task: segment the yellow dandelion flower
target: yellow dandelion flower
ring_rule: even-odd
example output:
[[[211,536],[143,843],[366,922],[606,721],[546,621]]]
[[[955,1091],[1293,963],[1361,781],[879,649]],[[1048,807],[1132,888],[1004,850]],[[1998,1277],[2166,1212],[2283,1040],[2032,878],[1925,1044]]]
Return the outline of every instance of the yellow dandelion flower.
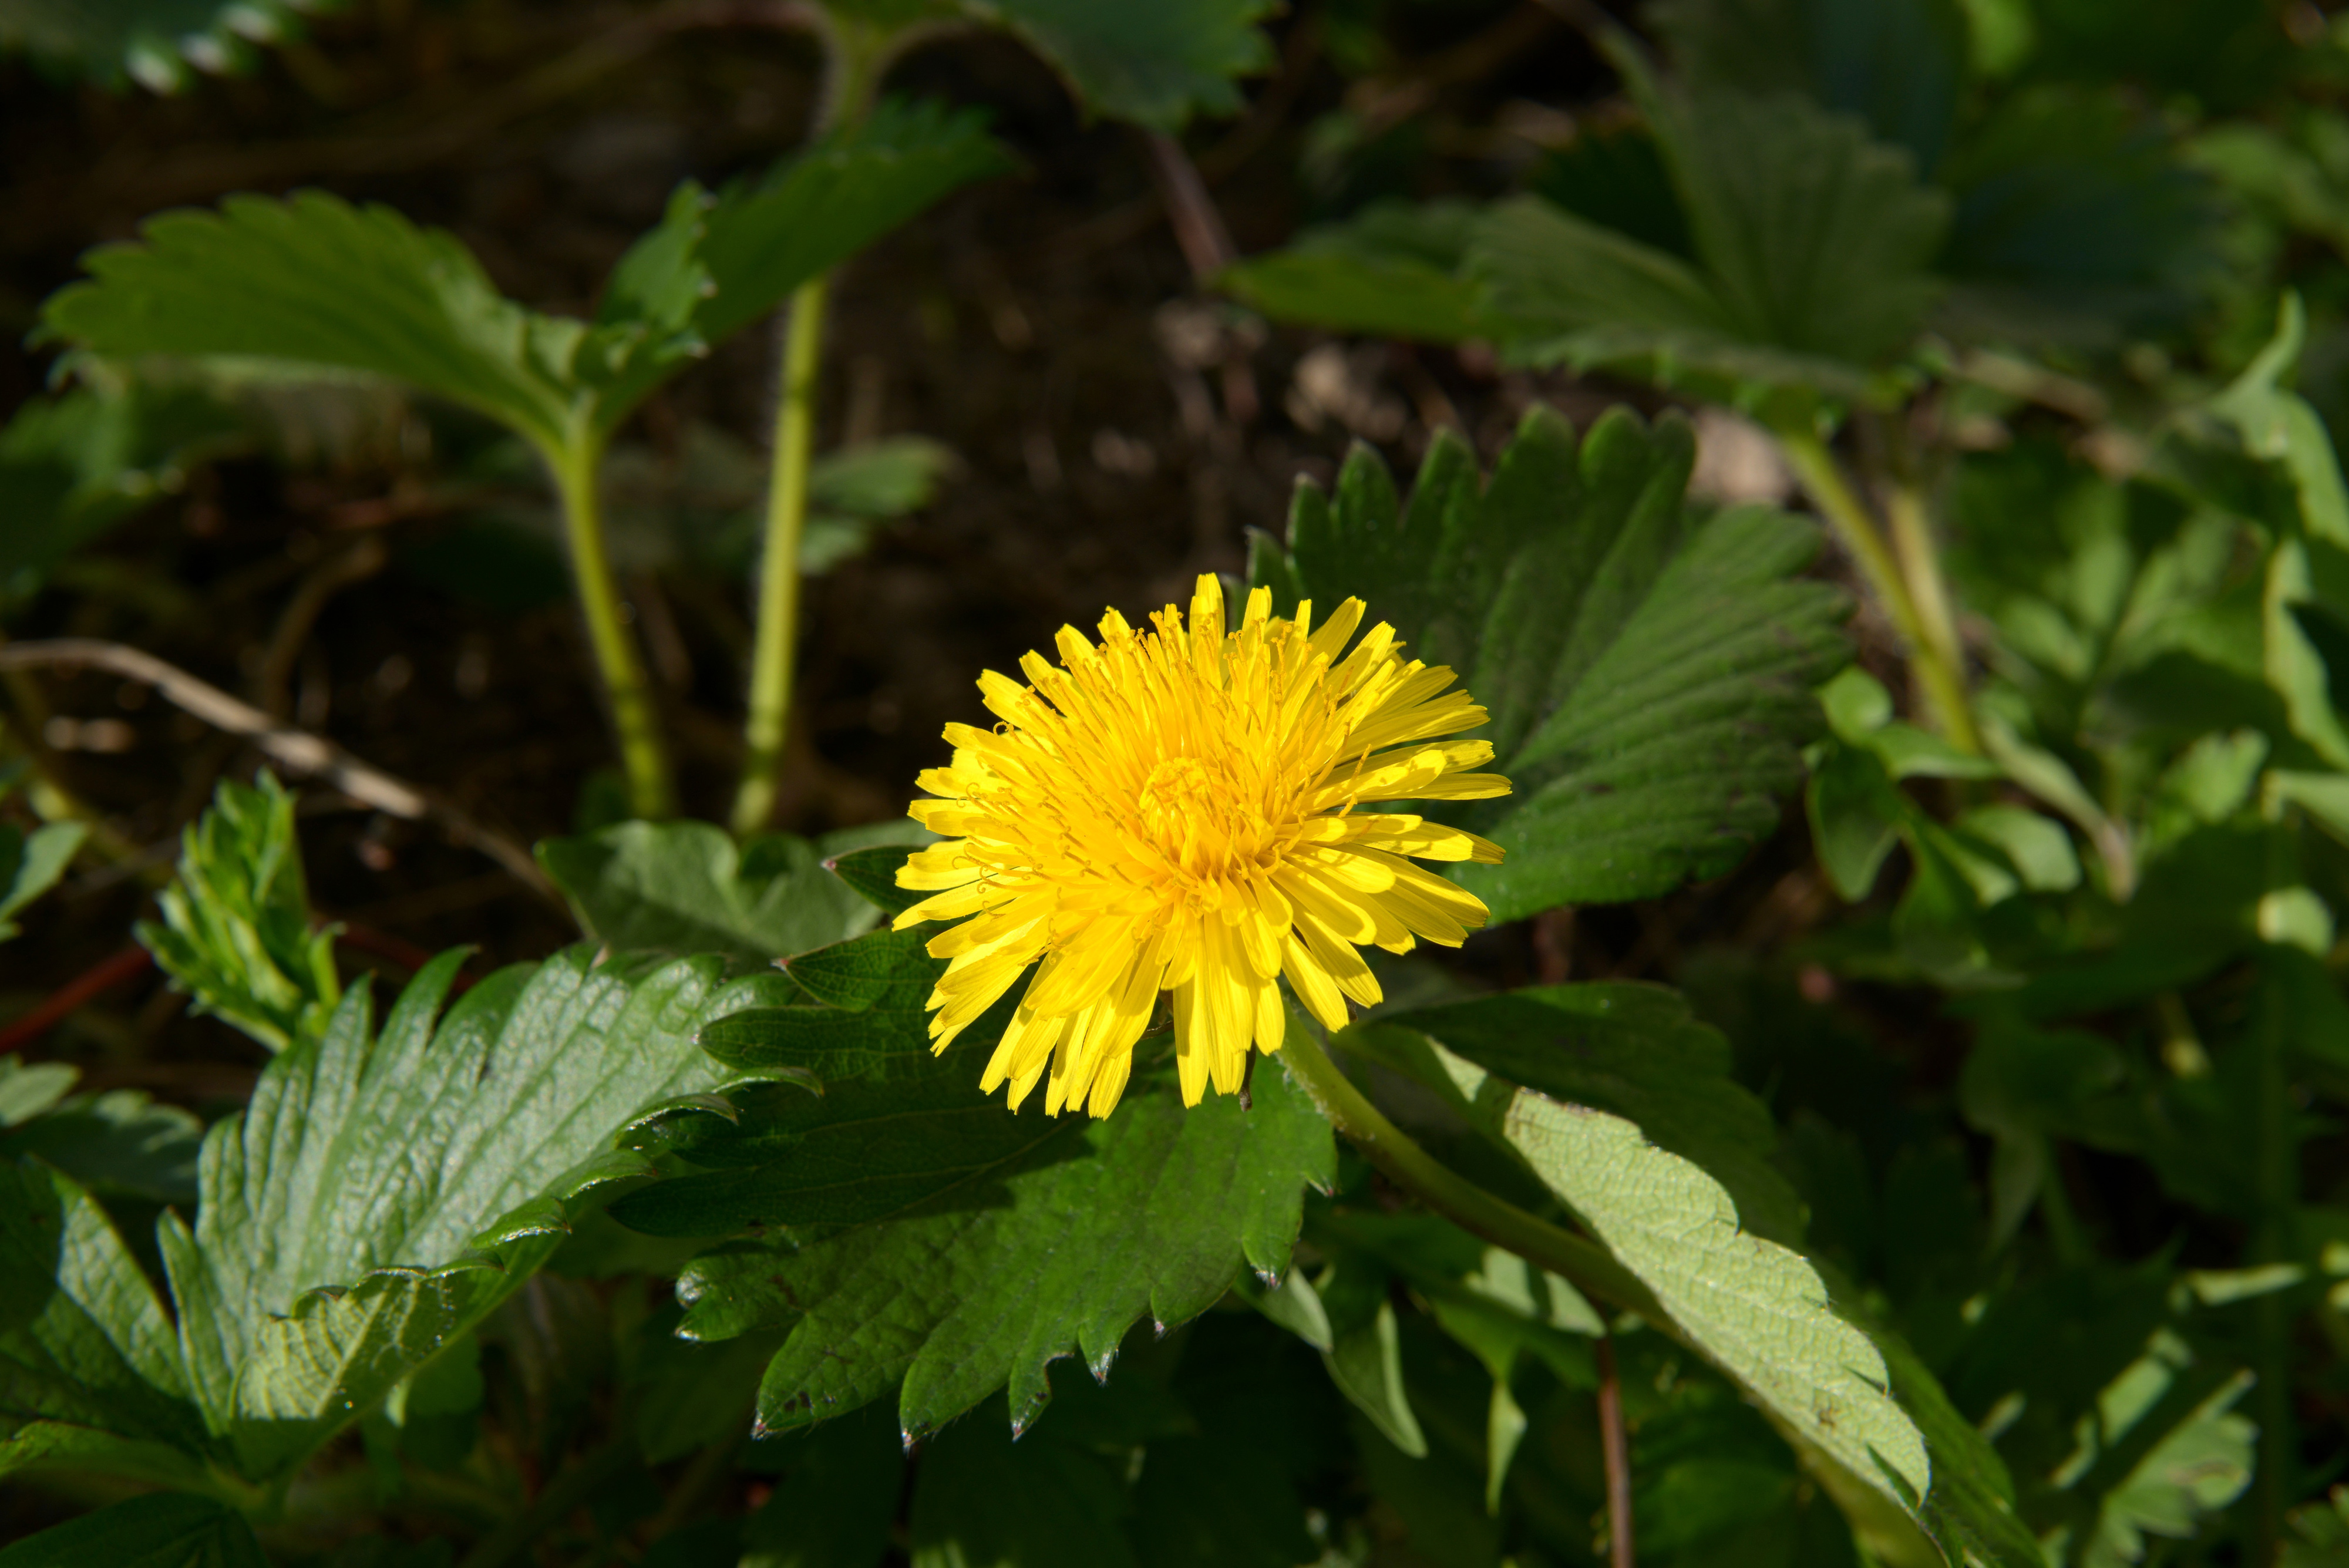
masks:
[[[1494,755],[1486,741],[1437,741],[1486,722],[1449,669],[1404,660],[1392,628],[1380,623],[1340,659],[1365,611],[1349,598],[1315,631],[1307,602],[1290,620],[1272,618],[1268,589],[1250,594],[1240,628],[1226,634],[1221,586],[1202,575],[1185,619],[1170,603],[1139,633],[1112,608],[1100,622],[1101,644],[1063,627],[1057,666],[1031,651],[1020,662],[1028,686],[989,670],[978,682],[998,726],[947,725],[953,763],[924,773],[911,815],[944,837],[905,863],[898,885],[934,893],[894,923],[959,920],[926,946],[949,964],[929,1000],[933,1049],[940,1051],[1037,966],[982,1078],[983,1093],[1007,1082],[1015,1109],[1048,1073],[1047,1112],[1084,1105],[1098,1117],[1115,1106],[1161,992],[1170,992],[1184,1102],[1239,1089],[1250,1050],[1278,1052],[1283,1040],[1282,975],[1311,1014],[1332,1029],[1347,1023],[1346,999],[1372,1005],[1381,993],[1358,947],[1408,952],[1419,937],[1454,947],[1489,917],[1479,898],[1407,859],[1500,861],[1489,840],[1413,815],[1356,807],[1413,799],[1475,799],[1508,794],[1505,777],[1472,771]]]

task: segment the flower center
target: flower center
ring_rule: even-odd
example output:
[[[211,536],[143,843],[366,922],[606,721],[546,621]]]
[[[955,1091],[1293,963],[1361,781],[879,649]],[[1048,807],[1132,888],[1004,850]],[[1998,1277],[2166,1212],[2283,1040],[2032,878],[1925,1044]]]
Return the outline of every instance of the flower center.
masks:
[[[1193,756],[1176,756],[1159,762],[1147,775],[1137,800],[1137,807],[1149,835],[1159,846],[1178,857],[1182,846],[1222,814],[1214,778],[1207,768]]]

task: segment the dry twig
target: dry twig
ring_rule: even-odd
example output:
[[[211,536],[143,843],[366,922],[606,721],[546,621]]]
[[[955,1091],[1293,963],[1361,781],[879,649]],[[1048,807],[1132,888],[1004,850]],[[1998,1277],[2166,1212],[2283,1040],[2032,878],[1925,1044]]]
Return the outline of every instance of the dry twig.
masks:
[[[452,838],[488,856],[534,891],[560,907],[561,898],[524,846],[486,827],[458,807],[367,763],[328,740],[280,724],[265,713],[171,664],[128,645],[90,639],[60,639],[0,647],[0,671],[65,666],[93,667],[150,686],[176,706],[222,731],[240,736],[293,773],[317,778],[364,805],[405,820],[431,820]]]

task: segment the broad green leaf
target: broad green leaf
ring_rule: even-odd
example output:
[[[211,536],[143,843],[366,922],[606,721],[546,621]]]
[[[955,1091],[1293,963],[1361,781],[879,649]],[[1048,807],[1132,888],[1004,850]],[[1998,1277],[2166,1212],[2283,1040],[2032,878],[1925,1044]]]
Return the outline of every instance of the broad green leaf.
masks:
[[[1273,62],[1272,47],[1257,26],[1276,10],[1270,0],[954,0],[962,14],[1008,28],[1061,69],[1081,101],[1107,115],[1160,130],[1175,131],[1194,114],[1229,116],[1242,106],[1235,78],[1263,70]]]
[[[799,284],[837,265],[960,184],[1006,167],[1003,154],[970,115],[889,103],[859,126],[710,202],[692,185],[678,191],[662,222],[621,259],[595,321],[539,314],[500,296],[474,256],[450,234],[419,227],[388,207],[357,207],[317,191],[283,200],[231,196],[217,212],[173,212],[148,221],[139,243],[103,247],[85,258],[90,278],[65,288],[45,306],[42,331],[113,359],[160,355],[270,361],[302,374],[358,374],[389,379],[487,413],[551,453],[605,438],[651,389],[723,337],[754,321]]]
[[[133,1197],[159,1202],[191,1205],[197,1200],[195,1167],[204,1126],[190,1113],[135,1089],[119,1089],[67,1098],[30,1118],[0,1130],[0,1157],[34,1156],[100,1195]],[[0,1100],[6,1096],[8,1078],[0,1073]]]
[[[0,1163],[0,1417],[28,1428],[0,1448],[0,1469],[129,1446],[138,1454],[152,1444],[197,1455],[206,1450],[204,1424],[193,1399],[169,1317],[102,1209],[71,1179],[30,1160]]]
[[[1259,311],[1281,320],[1371,335],[1445,342],[1512,336],[1514,325],[1488,306],[1482,284],[1460,275],[1467,246],[1482,218],[1478,210],[1462,202],[1442,201],[1417,206],[1390,202],[1374,203],[1345,223],[1306,230],[1289,247],[1237,264],[1218,275],[1217,285]]]
[[[1772,1160],[1777,1136],[1767,1107],[1731,1077],[1732,1050],[1720,1032],[1695,1021],[1684,998],[1659,985],[1596,983],[1533,988],[1439,1007],[1381,1013],[1361,1032],[1408,1030],[1423,1035],[1502,1080],[1562,1100],[1634,1121],[1650,1142],[1702,1168],[1726,1189],[1745,1228],[1762,1236],[1790,1246],[1802,1239],[1801,1200]]]
[[[1907,347],[1940,287],[1930,267],[1949,227],[1950,203],[1946,194],[1920,184],[1908,152],[1871,140],[1862,124],[1788,95],[1760,96],[1726,89],[1682,91],[1642,84],[1634,77],[1686,212],[1696,253],[1738,333],[1754,343],[1860,366],[1873,365]]]
[[[1816,750],[1805,798],[1815,853],[1838,895],[1847,902],[1857,903],[1870,895],[1883,864],[1899,839],[1906,807],[1879,760],[1858,747],[1821,742]]]
[[[80,1075],[78,1069],[67,1064],[43,1063],[26,1065],[13,1053],[0,1058],[0,1128],[12,1128],[50,1109],[68,1094]]]
[[[585,324],[535,315],[500,296],[471,252],[445,232],[419,228],[386,206],[356,207],[321,192],[304,192],[284,201],[247,195],[229,197],[215,212],[175,211],[147,221],[139,242],[102,247],[84,258],[90,277],[53,296],[43,311],[44,331],[115,359],[160,355],[267,359],[319,371],[384,376],[490,414],[550,449],[563,446],[572,410],[573,363],[586,335]]]
[[[1884,1357],[1865,1334],[1835,1314],[1816,1272],[1800,1255],[1743,1228],[1730,1195],[1697,1165],[1647,1140],[1636,1125],[1615,1116],[1508,1085],[1467,1061],[1453,1058],[1446,1064],[1462,1093],[1540,1179],[1652,1293],[1681,1332],[1762,1405],[1782,1428],[1821,1449],[1904,1511],[1914,1511],[1930,1490],[1931,1472],[1923,1437],[1892,1397]]]
[[[785,1074],[799,1081],[736,1094],[740,1123],[709,1125],[682,1153],[709,1170],[676,1178],[620,1199],[610,1212],[626,1226],[657,1235],[720,1237],[763,1226],[843,1226],[893,1220],[943,1194],[958,1193],[964,1204],[1002,1195],[996,1184],[1013,1162],[1067,1141],[1057,1120],[1015,1115],[976,1090],[977,1064],[968,1053],[931,1054],[924,1002],[941,966],[904,938],[878,932],[848,947],[895,952],[908,981],[874,1005],[854,1010],[821,1004],[745,1010],[704,1028],[700,1044],[720,1061],[743,1071]],[[1009,1021],[1004,1009],[977,1028],[989,1038]]]
[[[847,1412],[902,1385],[898,1424],[911,1437],[932,1431],[1008,1384],[1014,1423],[1028,1426],[1049,1398],[1045,1365],[1072,1354],[1103,1374],[1128,1326],[1144,1314],[1169,1327],[1196,1315],[1222,1296],[1243,1263],[1272,1275],[1285,1272],[1299,1220],[1303,1186],[1331,1179],[1334,1156],[1328,1125],[1274,1061],[1259,1064],[1251,1111],[1227,1097],[1185,1112],[1155,1071],[1146,1067],[1114,1116],[1100,1121],[1004,1116],[1043,1132],[1041,1139],[885,1220],[720,1248],[696,1260],[679,1282],[688,1334],[714,1340],[770,1324],[791,1332],[761,1386],[760,1417],[770,1428],[800,1426]],[[978,1064],[968,1052],[958,1054],[974,1079]]]
[[[160,1239],[180,1312],[181,1345],[210,1430],[229,1439],[242,1469],[263,1479],[295,1460],[475,1324],[543,1262],[593,1189],[652,1171],[647,1158],[619,1145],[630,1127],[682,1096],[706,1110],[719,1075],[690,1039],[704,1017],[772,991],[771,981],[721,984],[722,960],[606,960],[585,946],[484,979],[435,1023],[463,954],[442,954],[409,985],[378,1033],[368,989],[354,986],[320,1035],[304,1037],[266,1069],[243,1116],[214,1126],[203,1144],[195,1231],[167,1215]]]
[[[254,47],[298,36],[302,14],[335,8],[333,0],[0,0],[0,53],[22,50],[47,67],[72,70],[102,85],[119,87],[127,78],[155,92],[171,93],[188,86],[198,71],[214,75],[245,67],[253,57]]]
[[[755,964],[823,947],[870,929],[877,914],[854,890],[823,869],[823,859],[885,842],[913,842],[922,831],[908,821],[839,832],[814,842],[782,834],[758,837],[740,846],[723,830],[707,823],[630,821],[580,836],[543,841],[535,851],[541,865],[569,898],[586,932],[616,948],[691,953],[716,951]]]
[[[1291,513],[1286,554],[1259,549],[1252,572],[1327,608],[1352,594],[1409,641],[1411,656],[1450,667],[1493,717],[1485,731],[1515,794],[1439,815],[1495,839],[1508,854],[1502,866],[1460,867],[1454,874],[1504,921],[1562,903],[1608,902],[1655,896],[1688,878],[1720,875],[1778,822],[1777,799],[1802,777],[1798,747],[1820,727],[1813,688],[1847,658],[1840,594],[1798,576],[1817,548],[1811,524],[1774,512],[1744,507],[1707,516],[1682,500],[1694,446],[1687,425],[1669,417],[1651,428],[1617,410],[1581,438],[1556,412],[1537,408],[1485,483],[1463,443],[1439,433],[1406,508],[1379,458],[1359,448],[1340,473],[1334,497],[1300,484]]]
[[[88,831],[79,823],[51,823],[26,834],[12,826],[0,826],[0,941],[14,936],[20,930],[13,917],[58,882],[70,865]]]
[[[1402,1370],[1399,1327],[1391,1295],[1389,1271],[1365,1253],[1341,1254],[1330,1273],[1322,1282],[1322,1298],[1330,1314],[1331,1345],[1321,1355],[1332,1384],[1391,1444],[1414,1459],[1426,1458],[1429,1445],[1411,1402]]]
[[[1671,0],[1655,8],[1654,22],[1692,91],[1726,88],[1754,93],[1799,93],[1828,110],[1860,117],[1880,140],[1907,148],[1925,172],[1933,170],[1950,137],[1966,73],[1967,17],[1958,0]]]
[[[209,1498],[169,1491],[148,1494],[110,1505],[0,1549],[0,1568],[88,1568],[103,1563],[109,1568],[269,1568],[268,1562],[245,1519],[223,1502]]]
[[[1447,205],[1418,213],[1385,208],[1227,273],[1226,285],[1266,312],[1332,327],[1451,340],[1486,336],[1521,362],[1620,366],[1669,384],[1694,375],[1711,391],[1790,385],[1848,398],[1872,395],[1877,369],[1909,346],[1941,286],[1930,267],[1949,224],[1947,194],[1919,183],[1908,152],[1870,140],[1864,125],[1788,93],[1764,97],[1717,86],[1695,92],[1656,86],[1636,61],[1618,51],[1657,136],[1694,253],[1693,261],[1576,214],[1537,195],[1514,198],[1480,212]]]
[[[290,795],[264,771],[256,788],[223,781],[211,810],[184,834],[178,878],[158,897],[163,920],[138,924],[137,934],[175,984],[191,993],[196,1010],[216,1014],[274,1052],[318,1033],[342,995],[330,930],[313,931]]]

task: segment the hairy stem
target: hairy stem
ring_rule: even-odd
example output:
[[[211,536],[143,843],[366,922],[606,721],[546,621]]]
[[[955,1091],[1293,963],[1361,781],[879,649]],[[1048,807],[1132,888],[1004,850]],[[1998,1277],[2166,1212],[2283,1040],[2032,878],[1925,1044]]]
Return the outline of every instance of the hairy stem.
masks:
[[[1955,651],[1954,621],[1949,621],[1947,648],[1936,640],[1902,566],[1871,514],[1849,485],[1815,431],[1799,421],[1782,421],[1775,430],[1791,465],[1807,493],[1851,553],[1907,646],[1918,679],[1941,733],[1961,750],[1979,753],[1982,749]],[[1947,617],[1947,602],[1920,512],[1914,521],[1942,616]]]
[[[595,663],[609,701],[633,815],[657,820],[675,815],[676,806],[672,776],[645,665],[616,586],[603,532],[597,482],[601,443],[580,431],[563,446],[543,452],[556,483],[575,583]]]
[[[781,758],[787,733],[800,603],[800,559],[812,459],[815,394],[829,279],[822,275],[799,287],[791,300],[759,585],[755,642],[745,734],[746,757],[730,823],[737,835],[755,833],[766,826],[774,805]]]

